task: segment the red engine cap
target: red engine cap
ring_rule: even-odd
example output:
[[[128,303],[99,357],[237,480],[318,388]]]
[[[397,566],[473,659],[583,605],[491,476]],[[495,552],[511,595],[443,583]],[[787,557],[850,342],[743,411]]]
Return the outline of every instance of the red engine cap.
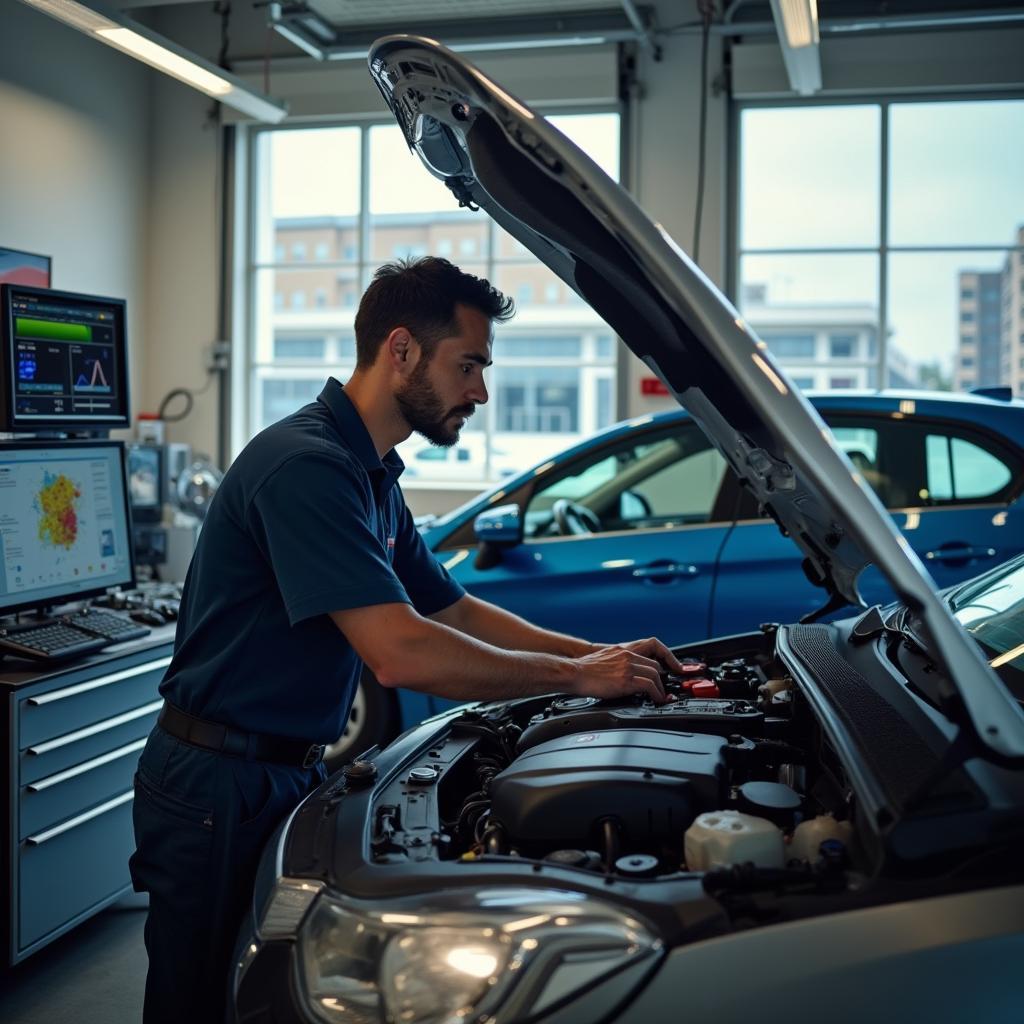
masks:
[[[692,696],[704,698],[716,698],[720,696],[718,686],[713,682],[706,679],[697,681],[689,688]]]
[[[682,675],[687,677],[694,676],[701,676],[706,672],[707,668],[706,664],[695,659],[682,659],[680,663],[682,667]]]
[[[706,677],[702,676],[696,676],[683,679],[681,684],[683,688],[689,691],[697,684],[707,684],[714,685],[712,681]]]

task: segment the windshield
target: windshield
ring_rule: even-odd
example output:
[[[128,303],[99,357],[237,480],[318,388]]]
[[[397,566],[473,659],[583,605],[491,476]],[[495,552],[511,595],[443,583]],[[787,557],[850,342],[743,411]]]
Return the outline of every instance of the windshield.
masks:
[[[1024,701],[1024,558],[1018,558],[996,571],[953,592],[948,599],[953,614],[980,646],[991,664],[1018,700]]]

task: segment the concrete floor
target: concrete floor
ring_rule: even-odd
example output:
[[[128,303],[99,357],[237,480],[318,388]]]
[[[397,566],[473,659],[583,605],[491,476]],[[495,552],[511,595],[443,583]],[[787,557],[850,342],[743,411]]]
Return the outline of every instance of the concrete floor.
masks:
[[[146,905],[144,896],[130,895],[49,945],[0,977],[0,1020],[5,1024],[125,1024],[141,1020],[147,960],[143,940],[143,929]]]

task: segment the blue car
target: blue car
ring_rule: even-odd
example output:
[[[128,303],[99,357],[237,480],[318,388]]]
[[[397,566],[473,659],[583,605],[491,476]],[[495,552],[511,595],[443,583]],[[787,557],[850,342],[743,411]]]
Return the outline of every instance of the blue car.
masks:
[[[760,514],[756,502],[686,411],[678,410],[619,423],[487,491],[444,516],[421,525],[427,543],[456,579],[471,593],[521,615],[540,626],[597,641],[615,642],[653,634],[673,645],[739,632],[753,621],[795,621],[821,607],[823,598],[795,547],[772,520]],[[1008,389],[993,389],[987,394],[958,395],[929,392],[832,392],[807,394],[857,472],[875,489],[908,544],[925,564],[939,589],[975,575],[1024,550],[1024,401],[1012,399]],[[331,749],[331,760],[343,760],[452,705],[449,701],[407,691],[386,691],[365,677],[345,733]],[[879,572],[870,566],[857,582],[867,605],[893,599]]]

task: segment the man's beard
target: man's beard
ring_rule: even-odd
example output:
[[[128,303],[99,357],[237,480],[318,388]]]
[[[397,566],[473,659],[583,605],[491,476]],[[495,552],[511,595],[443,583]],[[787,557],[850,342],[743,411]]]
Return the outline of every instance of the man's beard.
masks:
[[[412,430],[420,434],[433,444],[442,447],[452,447],[459,439],[459,428],[453,429],[447,426],[447,420],[455,414],[466,418],[474,412],[474,406],[468,405],[446,410],[428,378],[427,371],[428,364],[421,359],[405,386],[395,396],[399,409]]]

